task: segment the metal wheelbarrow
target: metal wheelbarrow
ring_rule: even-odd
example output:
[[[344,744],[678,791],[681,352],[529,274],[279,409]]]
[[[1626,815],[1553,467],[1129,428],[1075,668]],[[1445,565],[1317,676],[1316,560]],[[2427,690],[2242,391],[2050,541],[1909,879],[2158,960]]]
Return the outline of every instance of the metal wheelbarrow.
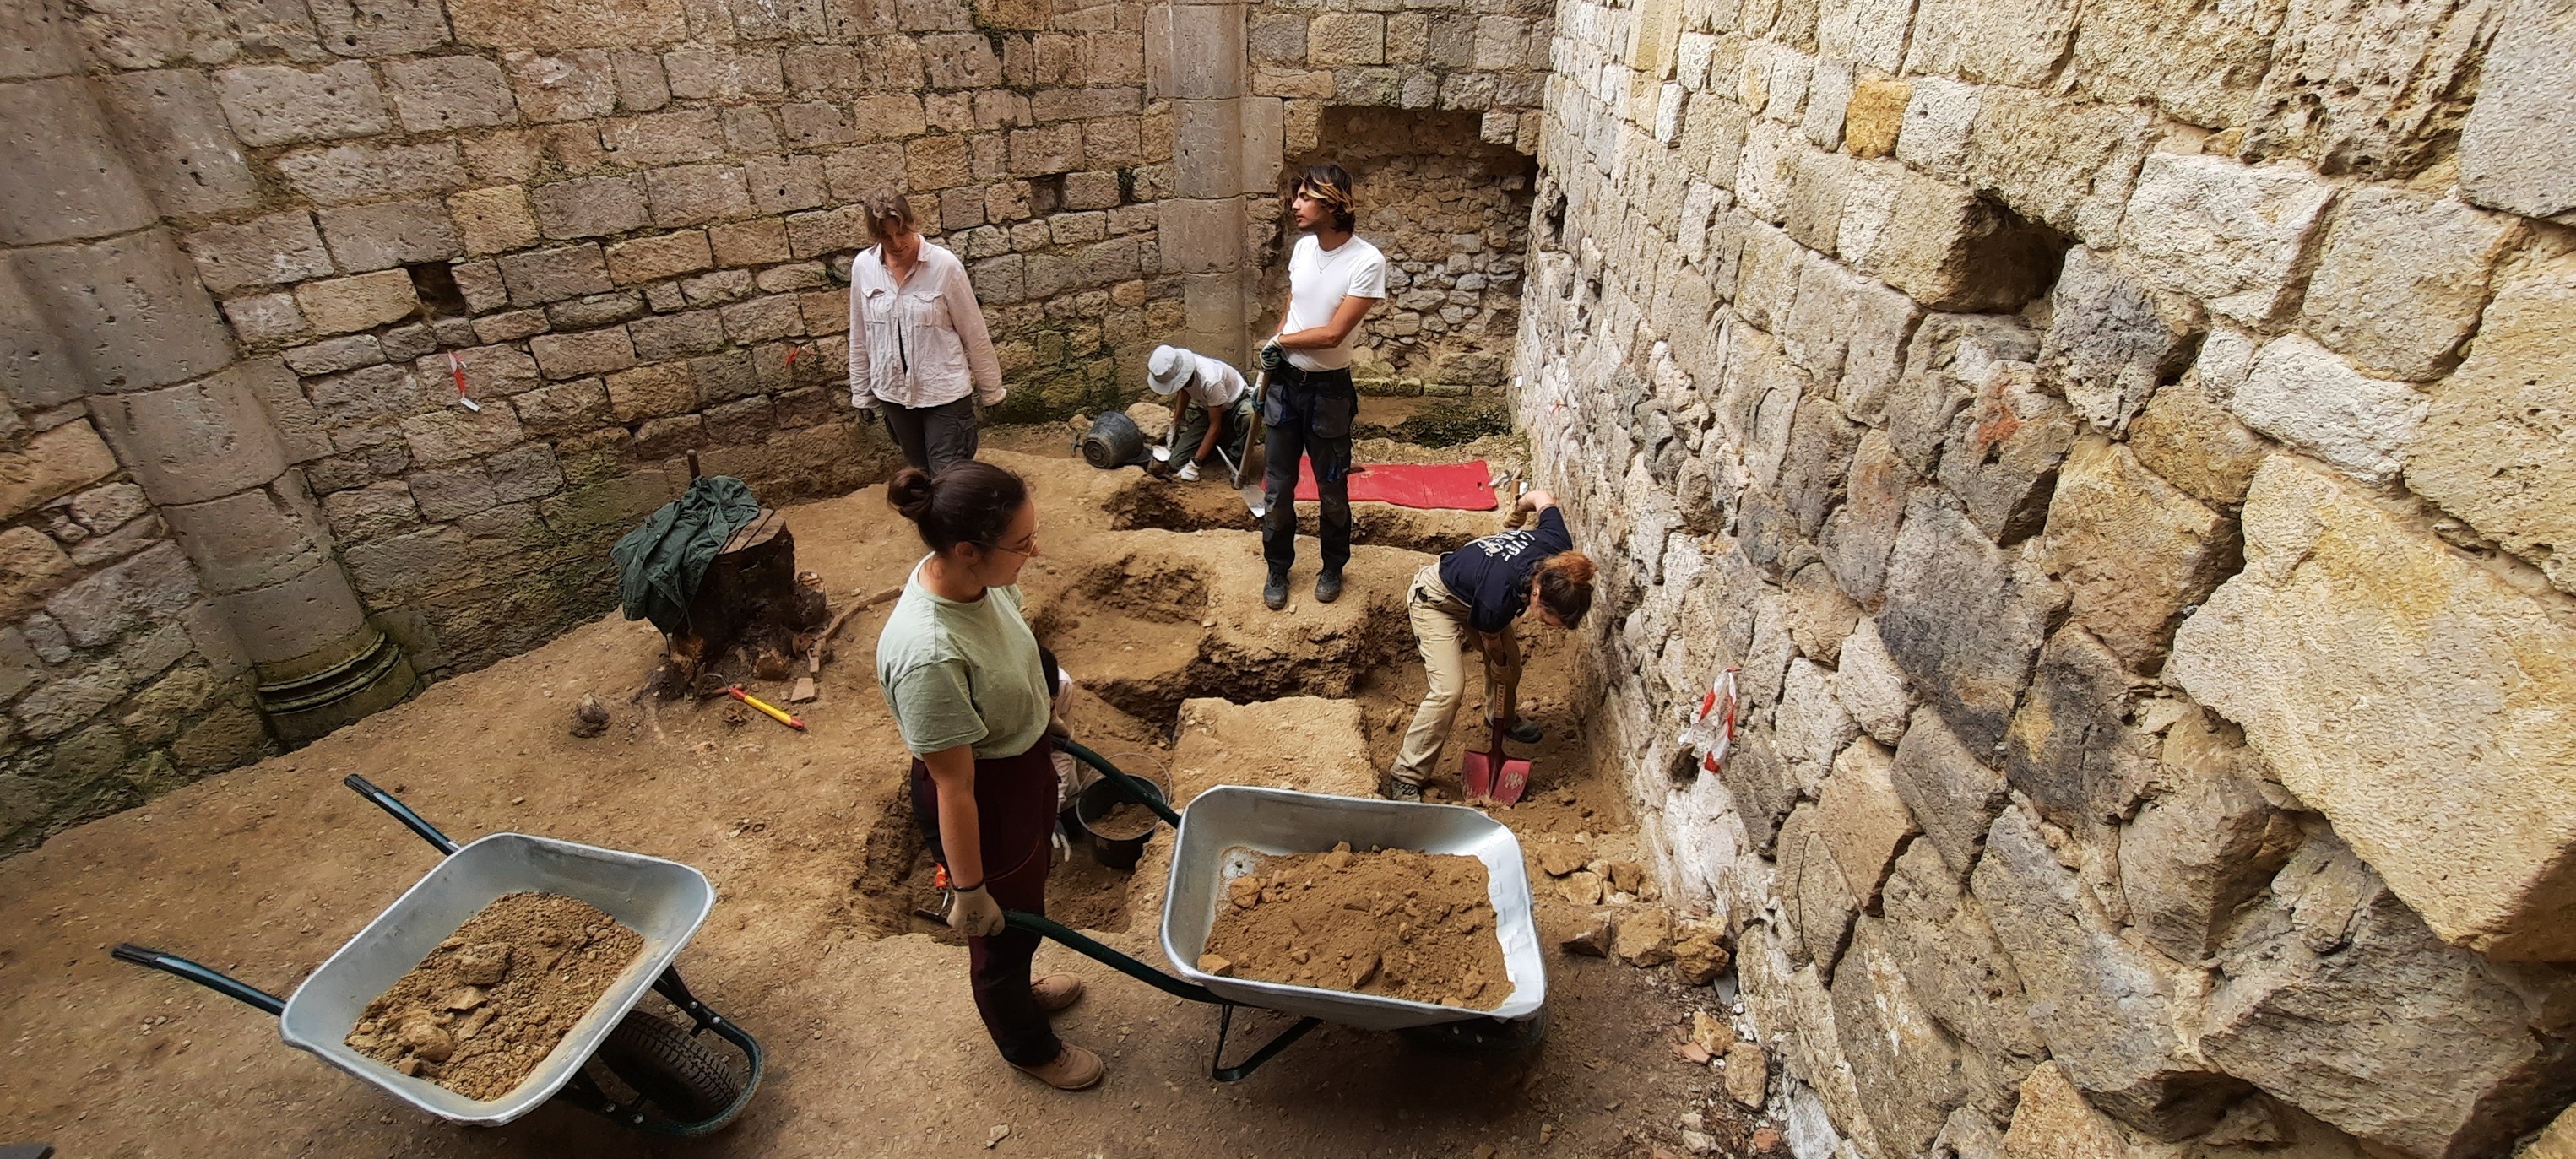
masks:
[[[490,1126],[512,1122],[553,1097],[642,1131],[675,1136],[703,1136],[727,1126],[746,1107],[765,1071],[763,1051],[752,1035],[695,999],[670,963],[704,920],[715,901],[712,886],[698,869],[659,858],[516,833],[492,833],[461,847],[390,794],[353,774],[343,781],[448,856],[282,999],[193,961],[126,942],[111,952],[119,960],[177,975],[278,1017],[281,1039],[423,1111],[453,1122]],[[644,936],[643,951],[515,1089],[494,1100],[474,1100],[424,1079],[405,1075],[343,1042],[367,1006],[485,906],[505,895],[523,891],[545,891],[586,901]],[[642,1097],[625,1103],[610,1097],[584,1069],[594,1058]],[[648,989],[661,993],[692,1021],[687,1028],[634,1008]],[[709,1032],[734,1046],[748,1063],[742,1079],[697,1037]]]
[[[1324,1021],[1402,1032],[1430,1046],[1507,1052],[1532,1047],[1544,1036],[1545,973],[1521,849],[1510,829],[1472,809],[1337,796],[1263,787],[1221,786],[1202,793],[1180,814],[1085,746],[1060,739],[1059,748],[1099,771],[1178,831],[1160,928],[1162,948],[1179,977],[1160,971],[1044,917],[1013,910],[1005,913],[1009,924],[1044,936],[1171,995],[1220,1007],[1219,1033],[1210,1077],[1226,1083],[1242,1079]],[[1253,870],[1261,856],[1327,852],[1343,840],[1355,847],[1399,848],[1476,857],[1485,865],[1511,992],[1499,1006],[1482,1011],[1349,991],[1210,975],[1197,969],[1228,880]],[[1234,1065],[1223,1062],[1233,1013],[1240,1005],[1299,1015],[1298,1021]]]

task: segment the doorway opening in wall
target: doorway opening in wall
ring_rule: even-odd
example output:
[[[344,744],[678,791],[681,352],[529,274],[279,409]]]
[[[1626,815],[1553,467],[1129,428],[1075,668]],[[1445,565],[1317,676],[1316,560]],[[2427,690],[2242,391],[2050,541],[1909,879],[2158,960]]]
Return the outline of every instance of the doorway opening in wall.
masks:
[[[1476,112],[1339,107],[1324,110],[1318,147],[1287,156],[1280,181],[1283,204],[1306,165],[1337,161],[1353,174],[1358,201],[1356,232],[1383,250],[1389,262],[1388,301],[1371,312],[1351,369],[1364,394],[1463,396],[1497,402],[1509,372],[1519,322],[1519,297],[1536,184],[1536,162],[1507,145],[1484,141]],[[1297,236],[1293,217],[1282,210],[1276,245],[1263,255],[1262,301],[1266,311],[1285,297],[1286,265]]]

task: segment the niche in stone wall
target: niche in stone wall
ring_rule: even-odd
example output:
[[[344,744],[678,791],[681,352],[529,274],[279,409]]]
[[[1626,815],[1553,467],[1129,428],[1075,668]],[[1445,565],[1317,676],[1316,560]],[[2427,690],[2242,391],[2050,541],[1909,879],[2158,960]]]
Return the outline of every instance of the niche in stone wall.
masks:
[[[1536,172],[1534,159],[1481,138],[1479,113],[1335,106],[1325,111],[1317,150],[1287,157],[1281,176],[1283,202],[1307,164],[1336,161],[1353,173],[1358,193],[1357,233],[1384,250],[1389,260],[1389,300],[1370,313],[1353,369],[1364,393],[1466,394],[1498,389],[1507,377],[1518,324],[1518,304]],[[1287,259],[1297,235],[1292,215],[1282,209],[1276,246],[1265,256],[1262,307],[1266,315],[1285,299]]]

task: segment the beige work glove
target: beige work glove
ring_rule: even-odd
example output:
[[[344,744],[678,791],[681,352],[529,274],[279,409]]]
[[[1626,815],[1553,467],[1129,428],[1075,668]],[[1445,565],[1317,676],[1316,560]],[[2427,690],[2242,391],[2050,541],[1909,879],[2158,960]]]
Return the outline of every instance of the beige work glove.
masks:
[[[953,891],[947,918],[949,927],[968,937],[989,937],[1002,933],[1006,924],[1003,910],[982,885],[973,889]]]

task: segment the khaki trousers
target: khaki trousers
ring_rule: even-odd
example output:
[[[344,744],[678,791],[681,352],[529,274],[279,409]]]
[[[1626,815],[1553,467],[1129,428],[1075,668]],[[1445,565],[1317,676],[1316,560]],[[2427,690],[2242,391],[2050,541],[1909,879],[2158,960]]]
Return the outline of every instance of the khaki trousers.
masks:
[[[1425,781],[1452,729],[1464,688],[1464,650],[1478,635],[1468,623],[1470,608],[1441,582],[1436,561],[1419,569],[1408,591],[1408,611],[1425,667],[1428,689],[1407,732],[1392,774],[1396,779],[1418,784]],[[1512,719],[1521,658],[1514,634],[1505,628],[1503,657],[1486,656],[1489,714],[1499,705],[1503,719]],[[1495,682],[1502,684],[1500,698],[1493,696]]]

